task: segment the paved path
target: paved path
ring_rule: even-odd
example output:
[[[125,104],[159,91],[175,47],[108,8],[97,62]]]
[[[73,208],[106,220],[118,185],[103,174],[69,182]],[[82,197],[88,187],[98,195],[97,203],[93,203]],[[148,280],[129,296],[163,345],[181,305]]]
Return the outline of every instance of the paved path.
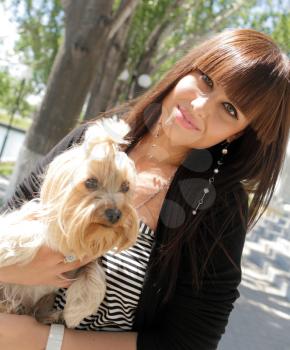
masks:
[[[279,289],[273,288],[272,284],[264,280],[259,268],[245,259],[243,259],[243,279],[239,289],[240,293],[240,297],[235,304],[235,307],[231,314],[228,326],[217,350],[290,350],[290,301],[284,297],[279,296]]]

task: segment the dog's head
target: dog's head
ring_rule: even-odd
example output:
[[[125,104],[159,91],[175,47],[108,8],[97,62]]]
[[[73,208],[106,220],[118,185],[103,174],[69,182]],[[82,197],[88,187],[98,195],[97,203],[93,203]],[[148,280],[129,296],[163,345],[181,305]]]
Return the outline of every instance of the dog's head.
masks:
[[[87,130],[83,144],[72,148],[54,159],[49,166],[41,189],[40,198],[42,203],[46,209],[46,217],[49,227],[49,234],[53,236],[53,240],[58,240],[61,251],[73,252],[80,258],[86,255],[97,257],[114,248],[118,250],[126,249],[135,242],[138,231],[138,220],[136,210],[131,206],[136,180],[136,174],[134,162],[128,157],[126,153],[119,150],[119,144],[127,142],[122,139],[129,130],[128,125],[123,120],[118,121],[113,119],[102,119]]]

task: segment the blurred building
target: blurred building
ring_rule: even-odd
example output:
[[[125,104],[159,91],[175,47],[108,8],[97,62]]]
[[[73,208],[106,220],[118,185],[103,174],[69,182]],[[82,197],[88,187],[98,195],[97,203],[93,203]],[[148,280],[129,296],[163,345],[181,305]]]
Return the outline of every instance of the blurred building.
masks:
[[[289,204],[290,204],[290,142],[288,142],[288,144],[287,157],[286,157],[282,172],[280,176],[279,183],[275,192],[275,193],[284,203]]]

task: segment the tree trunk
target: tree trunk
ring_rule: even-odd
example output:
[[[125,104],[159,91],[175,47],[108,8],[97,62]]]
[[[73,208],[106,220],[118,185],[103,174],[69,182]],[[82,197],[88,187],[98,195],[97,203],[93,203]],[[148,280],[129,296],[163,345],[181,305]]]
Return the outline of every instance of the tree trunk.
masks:
[[[125,0],[118,11],[126,14],[122,18],[124,22],[114,34],[114,36],[107,43],[106,47],[103,51],[102,62],[98,67],[98,70],[90,92],[90,96],[85,116],[86,120],[96,117],[101,112],[114,106],[110,105],[112,92],[117,81],[119,75],[125,65],[127,57],[124,48],[133,15],[138,4],[138,0]]]
[[[45,154],[74,127],[78,120],[86,97],[96,71],[101,53],[105,44],[106,36],[109,32],[112,20],[111,17],[113,0],[90,0],[84,1],[64,0],[63,4],[65,8],[66,17],[65,30],[65,40],[58,53],[49,77],[46,94],[39,110],[34,119],[33,124],[26,136],[23,147],[18,158],[17,164],[6,197],[13,191],[16,184],[21,181],[24,177],[31,169],[36,161]]]

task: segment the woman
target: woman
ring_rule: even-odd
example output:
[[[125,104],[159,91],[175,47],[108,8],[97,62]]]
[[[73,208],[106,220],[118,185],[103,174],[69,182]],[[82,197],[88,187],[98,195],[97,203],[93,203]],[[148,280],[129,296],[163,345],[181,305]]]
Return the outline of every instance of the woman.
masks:
[[[135,249],[131,255],[119,256],[116,263],[119,274],[124,280],[111,276],[107,268],[109,288],[117,287],[118,299],[110,304],[109,291],[102,312],[83,322],[78,329],[95,330],[107,330],[106,332],[65,330],[62,346],[58,345],[54,349],[118,349],[123,350],[186,349],[203,350],[216,349],[227,324],[234,301],[240,296],[237,288],[241,280],[241,255],[247,230],[254,225],[269,204],[286,152],[290,120],[290,77],[289,60],[269,37],[252,30],[238,29],[223,31],[192,50],[172,67],[163,79],[145,94],[125,105],[103,114],[120,113],[132,128],[128,138],[133,141],[126,151],[135,162],[139,180],[134,201],[141,220],[140,235],[147,233],[144,268],[144,274],[132,273],[122,259],[135,266],[134,257],[142,258]],[[70,283],[61,274],[67,270],[76,268],[80,263],[63,264],[63,256],[43,248],[28,267],[13,266],[0,271],[0,279],[7,282],[55,285],[61,287],[68,287]],[[19,348],[32,350],[45,348],[49,332],[49,326],[39,324],[28,316],[0,315],[0,347],[7,350]],[[10,209],[37,195],[40,184],[40,176],[51,160],[74,143],[81,142],[87,123],[74,130],[51,151],[33,173],[18,187],[15,195],[7,204]],[[139,287],[123,284],[131,278],[140,282]],[[62,293],[55,306],[61,308],[64,302]],[[133,308],[129,308],[133,299],[137,302]],[[114,309],[114,302],[124,307]],[[248,194],[253,194],[249,207]],[[103,259],[105,266],[110,257]]]

